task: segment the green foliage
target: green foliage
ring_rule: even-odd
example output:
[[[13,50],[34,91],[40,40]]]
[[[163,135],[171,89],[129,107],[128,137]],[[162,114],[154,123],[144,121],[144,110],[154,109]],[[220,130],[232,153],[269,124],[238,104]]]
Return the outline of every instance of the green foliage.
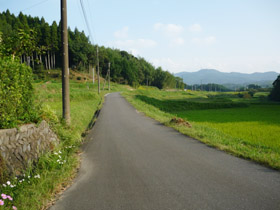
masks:
[[[16,61],[14,61],[9,58],[0,59],[0,121],[0,128],[9,128],[14,127],[21,123],[33,122],[37,122],[38,118],[37,110],[34,104],[34,93],[32,83],[32,72],[31,68],[23,64],[20,64]]]
[[[255,93],[255,91],[249,91],[247,92],[240,92],[237,94],[239,98],[243,98],[247,99],[252,98]]]
[[[275,80],[273,84],[273,88],[269,96],[270,99],[274,101],[280,101],[280,74],[276,80]]]
[[[257,91],[256,89],[250,89],[248,92],[248,93],[252,98],[254,95]]]
[[[6,164],[2,156],[1,155],[0,153],[0,183],[4,183],[2,182],[6,181],[7,174],[6,165]]]
[[[0,32],[0,57],[2,57],[4,53],[4,46],[2,36],[1,30]]]
[[[42,80],[46,79],[46,73],[44,67],[42,63],[38,63],[40,64],[36,64],[34,65],[33,74],[34,79],[37,80],[39,79]]]

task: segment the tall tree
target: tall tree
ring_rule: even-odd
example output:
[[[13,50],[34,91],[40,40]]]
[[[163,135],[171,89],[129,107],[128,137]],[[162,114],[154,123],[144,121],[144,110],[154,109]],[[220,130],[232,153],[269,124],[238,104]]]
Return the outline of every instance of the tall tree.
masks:
[[[57,29],[58,27],[56,22],[54,21],[51,26],[51,68],[54,69],[55,67],[55,55],[57,52],[59,48],[58,45],[58,38]]]
[[[43,19],[41,29],[42,33],[41,42],[44,47],[44,48],[41,49],[46,52],[43,52],[44,55],[45,53],[45,65],[46,69],[50,69],[50,57],[51,41],[51,33],[50,28],[48,23],[43,23],[44,21]]]

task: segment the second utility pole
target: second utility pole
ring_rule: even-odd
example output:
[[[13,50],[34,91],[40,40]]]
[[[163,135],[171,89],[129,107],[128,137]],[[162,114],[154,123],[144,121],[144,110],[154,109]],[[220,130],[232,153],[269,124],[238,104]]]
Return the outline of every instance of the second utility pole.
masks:
[[[100,94],[100,76],[99,67],[99,63],[98,50],[98,45],[97,47],[97,67],[98,81],[98,94]]]
[[[67,9],[66,0],[61,0],[61,27],[62,35],[61,33],[62,41],[62,47],[63,51],[62,54],[63,59],[62,76],[62,95],[63,113],[63,117],[67,125],[71,124],[70,123],[70,106],[69,87],[69,66],[68,47],[68,38],[67,19]]]
[[[110,63],[109,61],[108,68],[108,89],[110,92]]]

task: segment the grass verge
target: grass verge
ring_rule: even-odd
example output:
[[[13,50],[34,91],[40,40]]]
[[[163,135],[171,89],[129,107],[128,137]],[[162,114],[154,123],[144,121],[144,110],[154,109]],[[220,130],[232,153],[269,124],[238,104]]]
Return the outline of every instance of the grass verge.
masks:
[[[92,123],[94,113],[101,108],[105,95],[109,91],[103,91],[99,96],[97,93],[97,86],[90,83],[83,83],[71,82],[70,87],[71,125],[67,127],[61,119],[62,115],[61,83],[56,81],[49,81],[34,84],[36,90],[37,102],[42,105],[42,118],[48,121],[52,129],[60,137],[60,144],[52,151],[41,156],[36,166],[30,166],[21,177],[10,178],[10,180],[6,180],[4,184],[0,188],[0,193],[13,197],[12,202],[7,198],[2,200],[4,204],[0,209],[12,209],[12,205],[22,210],[31,210],[46,209],[51,202],[55,194],[59,192],[70,184],[77,171],[80,160],[80,147],[83,139],[83,135]],[[112,83],[111,88],[112,91],[122,90],[124,87]]]

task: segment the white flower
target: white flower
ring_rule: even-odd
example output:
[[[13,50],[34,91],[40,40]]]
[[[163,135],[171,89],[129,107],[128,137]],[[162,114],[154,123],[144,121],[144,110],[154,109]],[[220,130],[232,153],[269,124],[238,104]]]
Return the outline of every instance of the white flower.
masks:
[[[27,177],[30,178],[30,176]]]
[[[9,181],[7,181],[7,185],[10,185],[12,183]]]
[[[3,187],[6,187],[6,184],[3,184]]]
[[[59,151],[58,153],[61,154],[63,152]]]
[[[35,175],[34,178],[38,178],[39,180],[40,176],[39,174],[37,175]]]

